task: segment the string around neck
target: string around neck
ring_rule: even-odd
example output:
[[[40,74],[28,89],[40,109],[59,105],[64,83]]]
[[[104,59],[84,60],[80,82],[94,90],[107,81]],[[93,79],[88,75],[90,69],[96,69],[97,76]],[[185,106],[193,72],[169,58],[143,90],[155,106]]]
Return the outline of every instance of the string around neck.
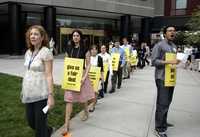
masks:
[[[70,57],[73,57],[74,49],[78,49],[78,51],[75,57],[76,58],[78,58],[80,51],[80,46],[76,48],[74,46],[71,51],[71,52],[70,56],[71,55]]]

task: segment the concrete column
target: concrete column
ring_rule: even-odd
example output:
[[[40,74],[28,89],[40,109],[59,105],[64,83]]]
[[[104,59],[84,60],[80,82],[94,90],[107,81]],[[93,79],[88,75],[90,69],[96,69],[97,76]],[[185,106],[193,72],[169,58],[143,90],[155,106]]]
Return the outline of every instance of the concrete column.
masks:
[[[141,24],[141,33],[139,39],[140,42],[148,42],[146,43],[150,44],[151,36],[151,23],[152,19],[147,17],[148,18],[143,18]]]
[[[121,16],[120,23],[120,36],[123,37],[129,37],[131,32],[131,16],[129,15],[123,15],[125,16]]]
[[[9,46],[10,52],[9,54],[13,55],[17,55],[21,54],[21,49],[20,44],[21,38],[22,36],[20,35],[21,31],[21,24],[20,20],[21,6],[19,4],[15,3],[9,3],[8,6],[8,14],[9,18],[8,16],[9,24]]]
[[[47,6],[49,7],[45,7],[44,10],[44,27],[47,32],[49,36],[49,38],[53,37],[53,38],[56,43],[56,8],[52,6]],[[56,47],[56,44],[55,45]]]

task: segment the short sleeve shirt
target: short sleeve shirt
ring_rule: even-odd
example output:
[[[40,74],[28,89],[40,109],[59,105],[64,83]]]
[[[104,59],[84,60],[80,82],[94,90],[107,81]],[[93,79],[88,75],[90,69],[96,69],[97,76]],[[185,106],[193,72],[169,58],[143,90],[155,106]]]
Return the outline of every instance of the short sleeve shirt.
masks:
[[[45,68],[44,61],[48,61],[53,60],[53,55],[51,51],[46,47],[42,47],[39,51],[35,56],[33,59],[32,52],[29,50],[28,49],[25,55],[25,61],[24,65],[25,69],[25,72],[22,85],[22,102],[25,103],[30,103],[42,100],[48,98],[48,86],[47,81],[45,75]],[[32,61],[31,65],[29,65],[30,61],[31,59]]]
[[[81,46],[77,48],[73,47],[72,45],[68,45],[68,48],[67,46],[66,51],[69,57],[74,58],[86,59],[85,58],[85,56],[88,50],[85,48]]]

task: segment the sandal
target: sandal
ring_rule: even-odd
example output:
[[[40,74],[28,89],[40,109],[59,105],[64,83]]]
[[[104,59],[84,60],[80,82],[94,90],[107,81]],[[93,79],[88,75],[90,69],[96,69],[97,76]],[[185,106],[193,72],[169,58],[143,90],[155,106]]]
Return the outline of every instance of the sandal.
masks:
[[[86,121],[88,119],[89,115],[88,111],[84,111],[84,113],[81,117],[82,122],[83,121]]]
[[[64,136],[66,136],[69,132],[69,123],[67,124],[66,122],[63,127],[62,133],[60,133]]]
[[[94,112],[95,111],[95,107],[93,107],[89,109],[89,112]]]

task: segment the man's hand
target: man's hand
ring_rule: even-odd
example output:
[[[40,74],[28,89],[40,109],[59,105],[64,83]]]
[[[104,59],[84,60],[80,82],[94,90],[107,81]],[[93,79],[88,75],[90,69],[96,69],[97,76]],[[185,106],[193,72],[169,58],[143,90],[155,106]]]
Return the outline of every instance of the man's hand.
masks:
[[[52,37],[51,40],[49,42],[50,47],[54,47],[55,43],[55,42]]]
[[[174,59],[175,60],[171,60],[165,61],[165,64],[174,64],[175,65],[180,63],[180,60]]]

